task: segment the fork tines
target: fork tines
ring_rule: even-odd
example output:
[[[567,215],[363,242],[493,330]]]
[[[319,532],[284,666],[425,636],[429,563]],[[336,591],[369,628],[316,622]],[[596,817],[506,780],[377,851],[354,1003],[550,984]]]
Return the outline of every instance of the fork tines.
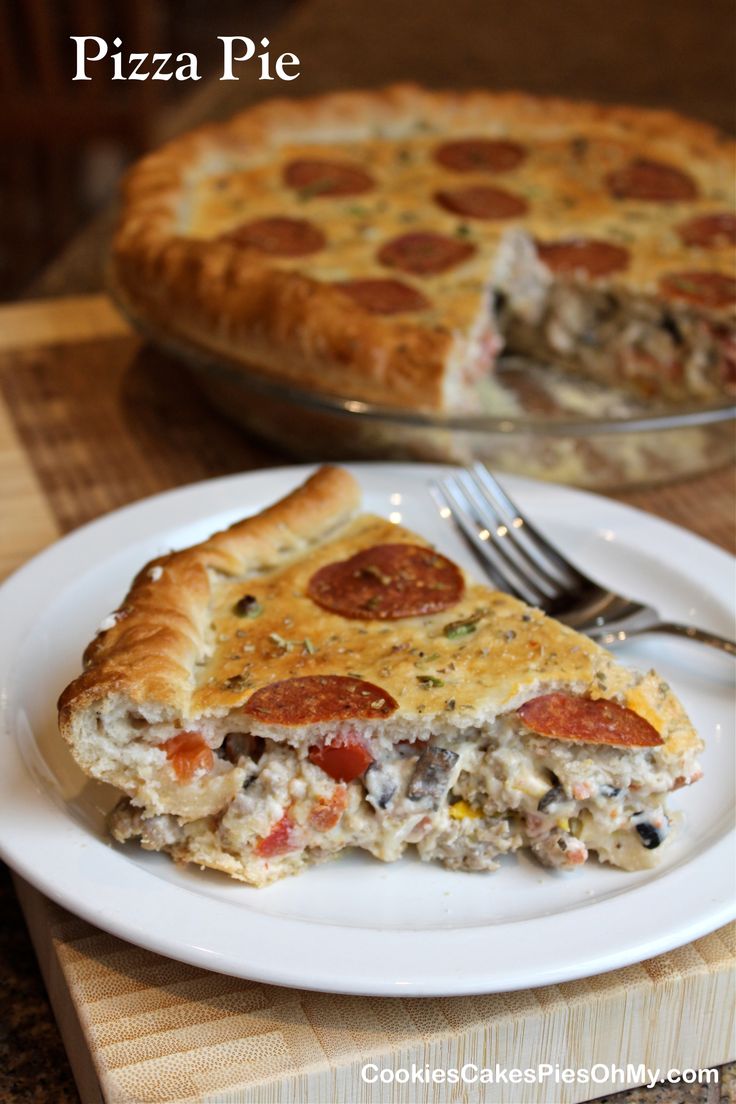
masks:
[[[495,586],[544,609],[549,606],[561,592],[586,581],[573,565],[569,564],[529,522],[484,465],[477,463],[471,468],[432,483],[431,490],[443,516],[452,518]]]

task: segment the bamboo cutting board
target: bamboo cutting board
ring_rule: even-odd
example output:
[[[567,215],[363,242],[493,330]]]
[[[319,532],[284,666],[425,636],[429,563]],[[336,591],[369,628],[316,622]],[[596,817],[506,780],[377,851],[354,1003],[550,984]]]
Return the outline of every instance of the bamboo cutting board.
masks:
[[[577,982],[514,993],[476,997],[432,999],[356,998],[268,986],[220,976],[167,960],[98,931],[55,906],[19,880],[15,880],[84,1103],[102,1099],[113,1104],[183,1104],[190,1101],[261,1104],[323,1104],[327,1101],[406,1104],[422,1101],[491,1101],[495,1104],[573,1104],[591,1097],[591,1086],[540,1085],[454,1086],[368,1086],[359,1073],[365,1062],[391,1068],[484,1066],[527,1069],[545,1061],[572,1068],[592,1068],[598,1063],[669,1068],[701,1068],[721,1063],[734,1054],[734,963],[736,924],[724,928],[679,950],[632,967]],[[614,1088],[605,1082],[594,1088],[595,1096]],[[638,1083],[635,1077],[615,1087]]]
[[[605,1064],[674,1068],[713,1066],[735,1057],[736,924],[637,966],[581,981],[517,993],[450,999],[388,999],[335,996],[263,985],[213,974],[143,951],[78,920],[17,879],[17,888],[84,1103],[103,1100],[111,1104],[183,1104],[187,1102],[339,1102],[491,1101],[495,1104],[573,1104],[643,1080],[635,1071],[613,1084],[499,1084],[491,1086],[367,1085],[359,1073],[366,1061],[386,1068],[483,1066],[525,1069],[544,1061],[578,1069]],[[0,566],[6,572],[67,529],[135,498],[183,482],[278,461],[200,405],[199,397],[169,364],[142,349],[103,296],[0,309],[0,515],[8,521],[0,533]],[[733,508],[731,473],[718,473],[679,487],[627,495],[627,500],[686,524],[695,503],[697,531],[724,544],[730,540]]]

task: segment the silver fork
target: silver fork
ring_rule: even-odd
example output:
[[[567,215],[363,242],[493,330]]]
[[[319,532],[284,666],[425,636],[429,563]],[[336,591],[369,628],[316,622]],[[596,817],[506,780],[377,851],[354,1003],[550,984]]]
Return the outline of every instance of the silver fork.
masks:
[[[710,645],[736,656],[736,643],[714,633],[691,626],[662,620],[656,609],[608,589],[589,578],[544,537],[523,514],[484,465],[477,463],[473,467],[431,484],[431,491],[443,517],[451,518],[495,586],[541,609],[573,628],[608,646],[619,644],[634,636],[647,632],[667,633]]]

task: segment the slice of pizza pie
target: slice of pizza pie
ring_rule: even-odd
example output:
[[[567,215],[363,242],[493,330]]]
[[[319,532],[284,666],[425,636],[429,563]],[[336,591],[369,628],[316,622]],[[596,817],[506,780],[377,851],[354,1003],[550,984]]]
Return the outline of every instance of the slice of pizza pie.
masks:
[[[512,94],[433,92],[402,85],[376,91],[267,102],[232,119],[178,139],[142,160],[128,177],[112,261],[112,284],[126,312],[162,338],[212,353],[302,387],[400,407],[454,410],[477,410],[480,383],[487,378],[502,347],[644,396],[670,400],[716,398],[736,384],[736,316],[734,144],[705,124],[658,111],[613,107]]]
[[[413,844],[422,858],[465,870],[493,870],[500,855],[528,846],[545,865],[568,868],[584,863],[590,853],[627,870],[656,864],[677,820],[666,808],[667,793],[699,778],[699,741],[679,701],[659,676],[627,670],[590,640],[510,597],[468,579],[456,565],[416,535],[381,517],[357,514],[359,487],[345,470],[324,467],[286,499],[195,546],[157,559],[142,569],[119,610],[87,649],[85,671],[60,697],[60,728],[82,770],[127,794],[112,816],[112,834],[260,886],[355,846],[391,862]]]

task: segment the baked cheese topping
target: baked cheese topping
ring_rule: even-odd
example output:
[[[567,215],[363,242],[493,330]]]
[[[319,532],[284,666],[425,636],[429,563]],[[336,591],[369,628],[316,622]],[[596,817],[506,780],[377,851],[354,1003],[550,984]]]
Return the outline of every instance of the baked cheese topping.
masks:
[[[413,575],[410,589],[395,591],[401,579],[384,551],[402,544],[413,551],[422,548],[410,532],[381,518],[363,516],[306,558],[243,583],[217,580],[209,657],[198,670],[193,710],[198,714],[222,708],[237,708],[262,686],[294,676],[341,675],[364,679],[384,689],[410,714],[465,717],[481,708],[485,694],[503,692],[509,701],[525,686],[565,678],[599,686],[616,685],[614,676],[607,676],[608,656],[589,641],[507,595],[476,584],[457,585],[461,573],[446,559],[425,545],[427,588],[419,588]],[[404,601],[415,601],[397,620],[380,617],[384,603],[393,606],[395,592]],[[320,584],[349,565],[339,593],[333,579],[327,606]],[[365,605],[364,617],[355,615],[352,599]],[[415,573],[416,556],[408,557]]]
[[[695,160],[683,168],[671,163],[666,143],[649,158],[640,157],[641,141],[530,132],[520,125],[500,138],[491,117],[461,141],[430,137],[431,123],[418,122],[413,133],[358,142],[285,144],[248,157],[229,150],[227,167],[196,179],[180,232],[199,239],[227,238],[240,246],[260,251],[279,267],[308,271],[311,277],[340,286],[350,280],[384,280],[391,274],[417,294],[400,299],[395,289],[396,313],[421,313],[428,324],[465,325],[476,309],[472,301],[487,284],[489,260],[509,226],[521,226],[539,245],[539,257],[553,272],[593,279],[614,278],[618,285],[653,295],[716,308],[731,307],[736,299],[733,254],[736,231],[733,182],[718,164]],[[393,308],[374,303],[368,309],[391,314]]]
[[[114,255],[114,283],[127,310],[162,335],[175,337],[299,386],[405,408],[476,410],[481,387],[502,348],[649,399],[718,398],[736,382],[734,241],[736,234],[733,145],[707,125],[659,112],[508,94],[428,92],[410,85],[369,92],[337,93],[302,101],[273,101],[181,138],[147,157],[130,173]]]

